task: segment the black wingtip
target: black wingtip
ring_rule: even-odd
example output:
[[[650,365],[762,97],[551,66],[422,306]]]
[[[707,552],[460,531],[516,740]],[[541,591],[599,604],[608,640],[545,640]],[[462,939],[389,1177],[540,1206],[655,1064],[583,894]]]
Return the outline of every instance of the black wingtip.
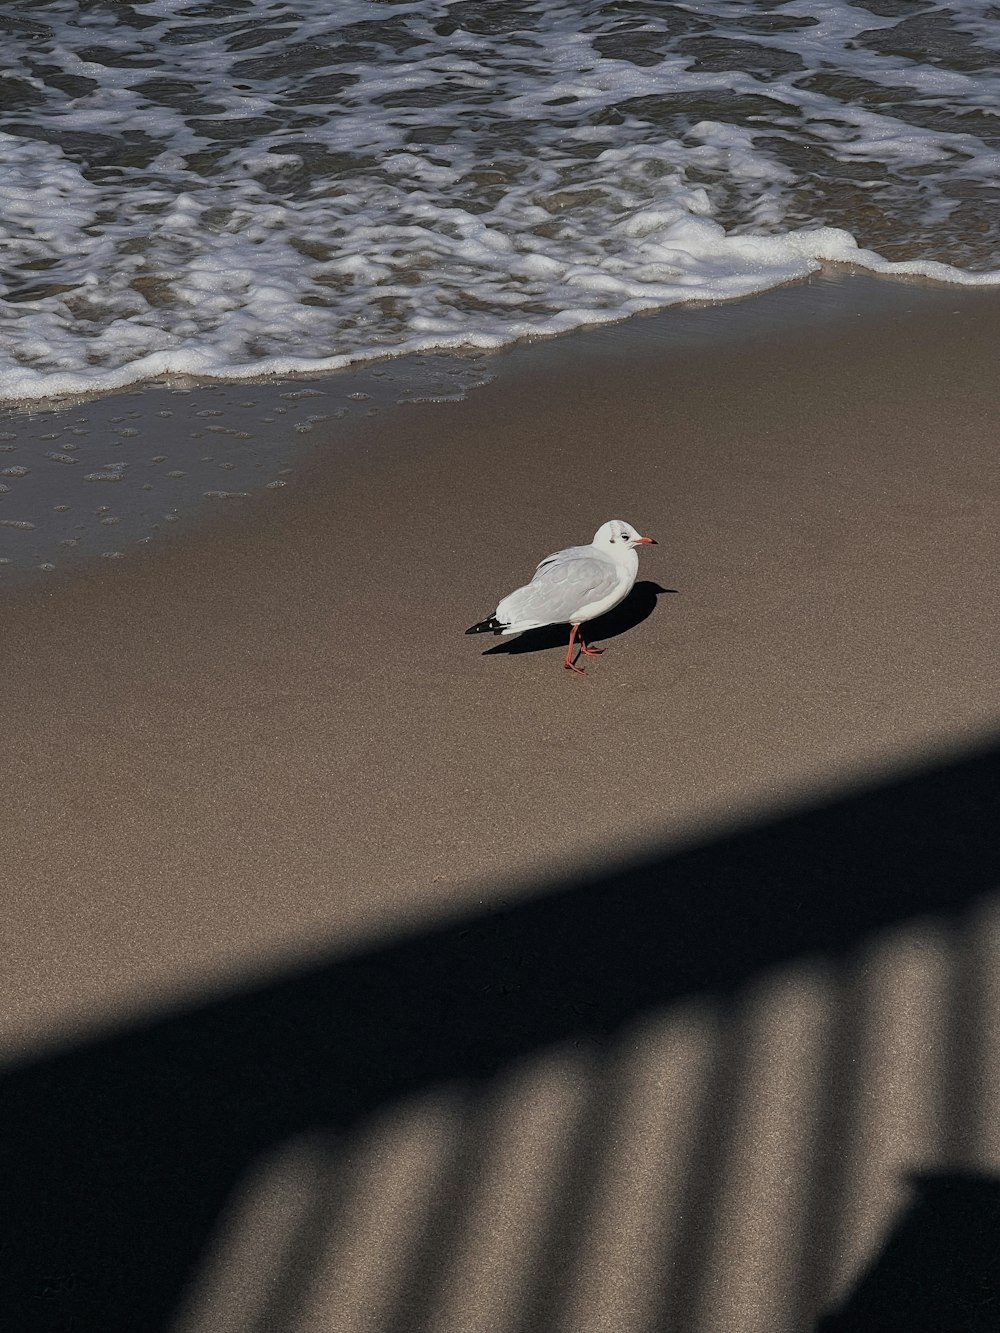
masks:
[[[485,620],[474,625],[467,629],[464,634],[468,635],[489,632],[496,634],[501,634],[504,628],[502,623],[497,620],[495,616],[491,616]]]

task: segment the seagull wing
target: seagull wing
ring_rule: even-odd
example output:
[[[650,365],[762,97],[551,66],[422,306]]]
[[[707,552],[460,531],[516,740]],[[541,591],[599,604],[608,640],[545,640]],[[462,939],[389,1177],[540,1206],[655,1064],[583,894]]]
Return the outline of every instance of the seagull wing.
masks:
[[[577,559],[595,559],[595,548],[591,546],[576,546],[557,551],[541,560],[536,569],[536,574],[545,567],[552,564],[565,562]]]
[[[593,554],[592,548],[570,548],[545,559],[538,567],[530,583],[505,597],[497,607],[496,618],[509,627],[506,632],[513,633],[538,626],[570,622],[580,610],[611,595],[619,582],[619,572],[614,563]]]

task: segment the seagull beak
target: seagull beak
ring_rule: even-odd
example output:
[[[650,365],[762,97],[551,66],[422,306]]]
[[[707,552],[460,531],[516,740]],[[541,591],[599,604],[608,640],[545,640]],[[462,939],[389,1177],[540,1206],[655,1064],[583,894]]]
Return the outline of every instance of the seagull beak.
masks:
[[[642,536],[635,539],[635,544],[658,544],[656,539],[646,536]]]

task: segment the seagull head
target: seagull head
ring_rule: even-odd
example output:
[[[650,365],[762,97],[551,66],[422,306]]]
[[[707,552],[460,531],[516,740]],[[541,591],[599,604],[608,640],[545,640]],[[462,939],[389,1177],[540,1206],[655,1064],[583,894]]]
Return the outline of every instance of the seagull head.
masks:
[[[615,519],[604,523],[598,530],[593,539],[593,545],[604,550],[614,557],[640,545],[657,544],[654,538],[641,535],[633,526],[624,521]]]

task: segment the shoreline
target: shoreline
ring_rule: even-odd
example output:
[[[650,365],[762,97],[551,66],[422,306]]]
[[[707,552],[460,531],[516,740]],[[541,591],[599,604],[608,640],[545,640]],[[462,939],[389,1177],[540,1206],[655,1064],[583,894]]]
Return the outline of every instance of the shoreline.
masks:
[[[496,361],[540,347],[582,338],[616,337],[635,325],[661,324],[664,332],[657,339],[663,345],[699,345],[718,338],[747,336],[750,330],[740,326],[747,320],[759,322],[761,309],[773,307],[769,322],[788,328],[805,317],[832,320],[856,315],[877,316],[892,312],[918,292],[931,301],[952,295],[990,298],[1000,295],[1000,284],[966,284],[935,279],[916,273],[884,273],[827,261],[817,272],[726,299],[699,299],[588,324],[561,332],[529,334],[494,348],[431,346],[421,349],[368,355],[324,371],[297,370],[256,373],[246,366],[247,374],[234,377],[177,373],[160,374],[105,389],[72,391],[40,397],[0,399],[0,414],[32,415],[66,411],[93,404],[173,388],[188,392],[210,389],[274,388],[288,384],[313,386],[435,356],[460,363],[467,359]],[[810,311],[807,317],[794,308],[804,300]],[[704,320],[704,312],[715,312],[720,318]]]
[[[493,353],[390,358],[322,376],[150,384],[95,397],[39,402],[0,411],[0,471],[11,466],[28,474],[0,481],[0,592],[18,596],[64,573],[93,565],[95,557],[133,558],[142,545],[160,546],[169,534],[182,537],[218,522],[218,510],[254,509],[263,493],[279,489],[325,454],[328,466],[338,466],[369,417],[456,403],[494,380],[570,367],[579,356],[615,363],[636,356],[674,357],[746,341],[793,335],[800,329],[848,327],[856,320],[888,320],[953,308],[986,309],[999,295],[991,289],[965,289],[835,270],[739,300],[678,307],[562,335],[521,342]],[[87,484],[102,478],[125,485]]]
[[[682,318],[691,313],[707,309],[726,309],[764,300],[776,293],[803,287],[854,279],[882,287],[895,285],[930,291],[996,293],[1000,287],[1000,273],[960,270],[932,261],[915,261],[911,272],[904,262],[898,272],[864,265],[845,258],[818,258],[815,270],[725,296],[709,295],[620,315],[612,314],[567,328],[541,329],[498,344],[478,345],[474,342],[436,342],[381,351],[375,349],[329,358],[338,364],[294,365],[305,358],[291,356],[281,368],[257,372],[251,363],[241,364],[228,374],[217,376],[210,372],[155,370],[140,378],[126,378],[109,386],[63,390],[52,394],[0,398],[0,413],[62,410],[66,408],[175,385],[190,389],[225,386],[233,390],[261,385],[323,381],[343,375],[365,374],[373,368],[428,358],[498,357],[540,343],[615,330],[636,320]],[[110,372],[112,378],[121,371],[130,375],[128,364]],[[46,378],[58,380],[58,372],[49,372]],[[261,360],[266,364],[283,359],[272,357]],[[160,360],[159,353],[142,360]]]

